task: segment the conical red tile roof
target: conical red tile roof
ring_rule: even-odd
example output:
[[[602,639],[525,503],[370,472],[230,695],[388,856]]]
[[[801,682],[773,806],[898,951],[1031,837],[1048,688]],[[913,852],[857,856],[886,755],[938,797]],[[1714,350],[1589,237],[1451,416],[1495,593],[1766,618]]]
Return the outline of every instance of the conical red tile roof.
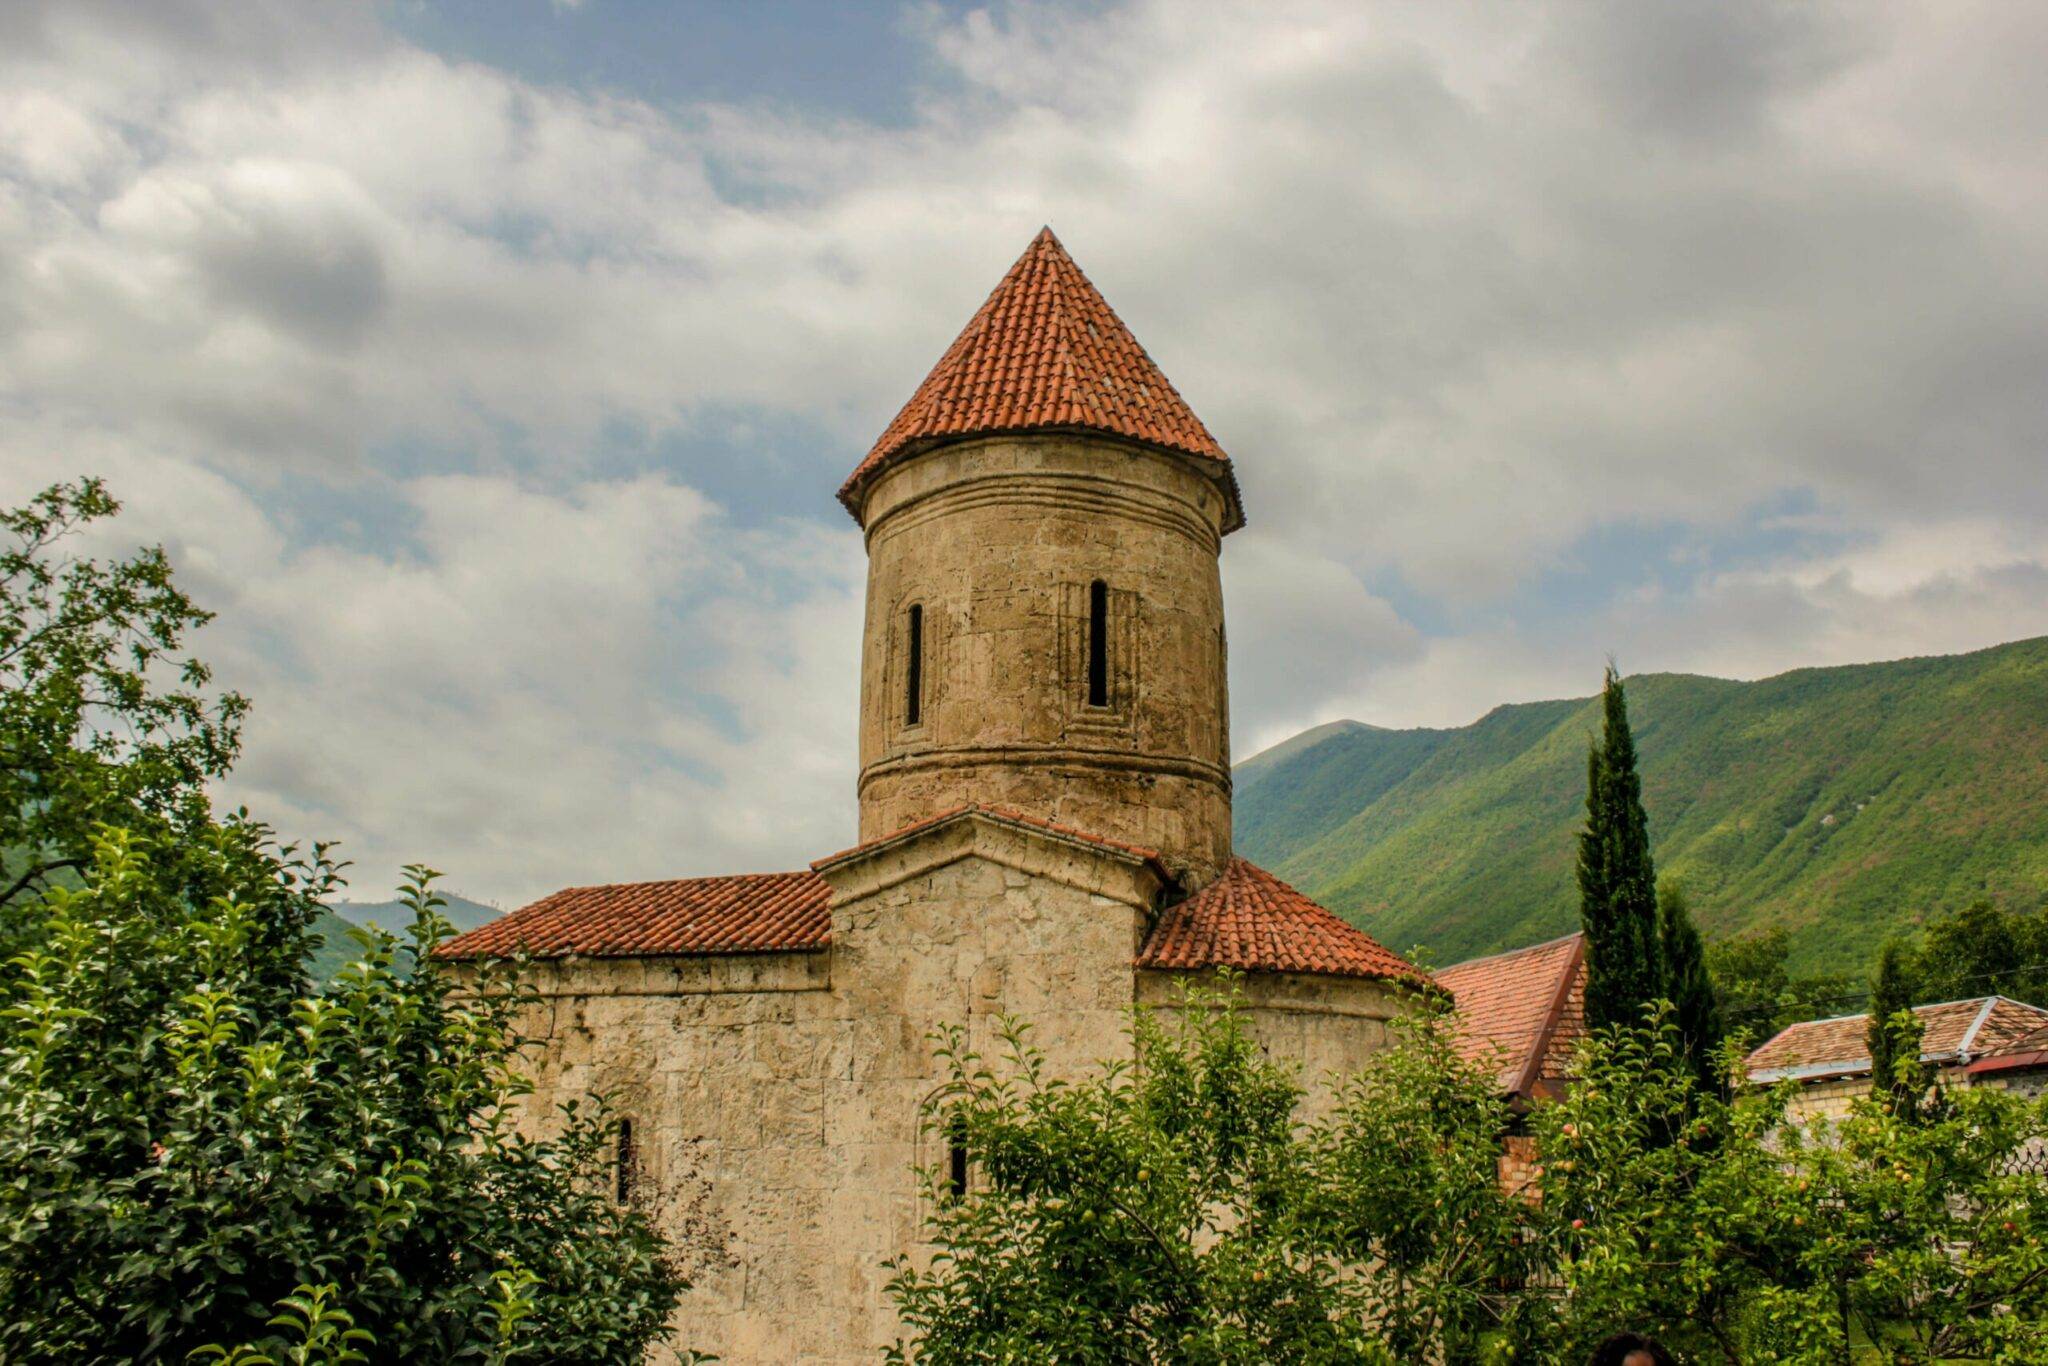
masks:
[[[1138,967],[1182,971],[1227,967],[1249,972],[1278,972],[1378,978],[1424,985],[1428,980],[1420,970],[1272,874],[1242,858],[1234,857],[1215,881],[1163,913],[1138,953]]]
[[[1218,464],[1229,487],[1233,524],[1242,520],[1226,454],[1047,227],[1041,230],[841,487],[839,497],[858,516],[855,494],[864,482],[902,452],[929,439],[1060,428],[1103,431]]]

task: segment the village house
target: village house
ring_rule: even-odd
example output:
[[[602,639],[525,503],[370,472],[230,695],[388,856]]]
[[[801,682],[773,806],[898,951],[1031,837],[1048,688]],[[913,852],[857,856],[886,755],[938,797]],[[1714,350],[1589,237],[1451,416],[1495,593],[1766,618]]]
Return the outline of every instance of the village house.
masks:
[[[1452,965],[1435,973],[1435,983],[1450,993],[1456,1009],[1458,1050],[1468,1059],[1494,1068],[1500,1092],[1509,1098],[1516,1115],[1515,1126],[1502,1139],[1501,1180],[1508,1189],[1520,1190],[1530,1182],[1537,1159],[1535,1140],[1524,1128],[1529,1109],[1537,1102],[1558,1097],[1567,1083],[1572,1052],[1585,1031],[1586,947],[1582,932]]]
[[[915,1176],[920,1165],[971,1181],[973,1160],[920,1122],[942,1075],[929,1035],[956,1024],[989,1056],[1000,1014],[1030,1021],[1054,1068],[1073,1074],[1129,1051],[1122,1027],[1132,1005],[1170,1006],[1178,983],[1239,969],[1251,1028],[1272,1055],[1297,1065],[1316,1106],[1386,1038],[1386,1024],[1432,987],[1416,968],[1232,850],[1225,633],[1219,562],[1224,537],[1245,523],[1235,465],[1048,230],[1032,242],[838,492],[864,534],[869,566],[860,675],[857,843],[795,871],[569,888],[445,945],[451,959],[533,954],[537,1086],[521,1122],[543,1128],[555,1106],[593,1091],[611,1093],[623,1118],[618,1186],[670,1237],[692,1286],[678,1317],[678,1340],[734,1363],[867,1361],[897,1336],[884,1260],[912,1251],[936,1190]]]
[[[1996,995],[1914,1007],[1923,1028],[1921,1059],[1947,1085],[1994,1085],[2035,1096],[2048,1088],[2048,1010]],[[1794,1078],[1801,1085],[1790,1112],[1796,1117],[1839,1116],[1869,1090],[1872,1064],[1867,1039],[1868,1013],[1797,1022],[1785,1028],[1750,1054],[1746,1063],[1750,1080],[1763,1086]]]

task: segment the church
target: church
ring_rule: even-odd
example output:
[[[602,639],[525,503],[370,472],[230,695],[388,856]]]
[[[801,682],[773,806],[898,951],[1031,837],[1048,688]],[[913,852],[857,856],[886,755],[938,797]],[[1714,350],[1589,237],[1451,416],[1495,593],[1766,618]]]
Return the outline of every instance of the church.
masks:
[[[1427,983],[1418,969],[1232,850],[1226,650],[1220,559],[1224,538],[1246,521],[1233,462],[1048,229],[1038,234],[837,492],[864,534],[868,566],[860,687],[857,842],[795,871],[567,888],[443,946],[456,960],[530,953],[538,996],[529,1125],[586,1092],[609,1092],[622,1117],[617,1194],[649,1210],[690,1280],[676,1339],[732,1363],[869,1361],[897,1336],[884,1259],[915,1252],[933,1199],[917,1168],[949,1168],[970,1181],[972,1158],[921,1125],[922,1107],[944,1078],[928,1036],[958,1023],[990,1057],[999,1015],[1028,1020],[1053,1066],[1075,1075],[1130,1048],[1122,1028],[1133,1005],[1170,1005],[1176,983],[1226,967],[1240,971],[1250,1027],[1270,1054],[1294,1063],[1318,1105],[1330,1076],[1354,1070]]]

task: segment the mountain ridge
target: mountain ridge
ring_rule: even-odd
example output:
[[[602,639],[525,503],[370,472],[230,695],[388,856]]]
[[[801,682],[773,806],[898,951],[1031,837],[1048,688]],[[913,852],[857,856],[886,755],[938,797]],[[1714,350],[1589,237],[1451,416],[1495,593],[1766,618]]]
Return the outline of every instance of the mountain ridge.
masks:
[[[1956,655],[1798,669],[1750,682],[1665,672],[1626,680],[1659,870],[1683,879],[1703,927],[1713,936],[1782,923],[1791,935],[1795,963],[1806,968],[1861,968],[1885,935],[1984,895],[2037,902],[2048,888],[2048,637]],[[1583,803],[1585,747],[1598,723],[1597,697],[1501,704],[1465,727],[1394,730],[1329,722],[1239,764],[1237,847],[1399,951],[1420,946],[1441,963],[1551,938],[1576,926],[1575,837]]]

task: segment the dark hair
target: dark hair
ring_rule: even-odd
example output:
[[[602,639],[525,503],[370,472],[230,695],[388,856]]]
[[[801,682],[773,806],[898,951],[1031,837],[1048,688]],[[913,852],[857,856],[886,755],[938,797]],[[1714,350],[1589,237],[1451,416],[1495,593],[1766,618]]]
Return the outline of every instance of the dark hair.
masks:
[[[1629,1357],[1636,1352],[1646,1355],[1655,1366],[1677,1366],[1676,1360],[1669,1351],[1652,1339],[1634,1333],[1625,1332],[1614,1335],[1601,1343],[1595,1350],[1589,1366],[1628,1366]]]

